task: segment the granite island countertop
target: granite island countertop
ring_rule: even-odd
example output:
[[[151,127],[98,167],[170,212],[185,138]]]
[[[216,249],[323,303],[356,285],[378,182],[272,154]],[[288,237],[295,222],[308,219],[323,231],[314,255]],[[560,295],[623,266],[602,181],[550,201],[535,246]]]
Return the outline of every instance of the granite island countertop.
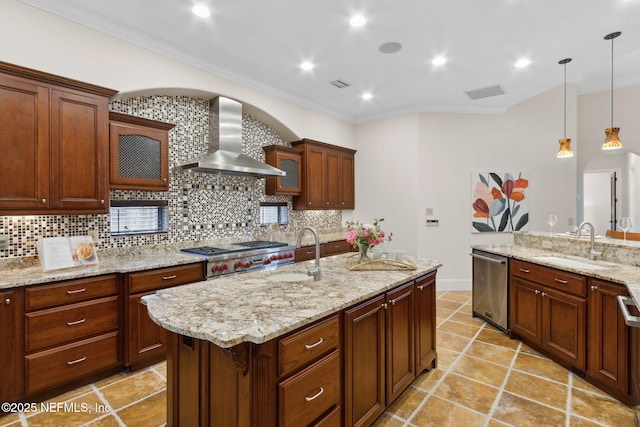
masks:
[[[143,297],[151,319],[162,327],[176,333],[209,341],[225,349],[244,342],[263,343],[391,289],[401,284],[436,270],[442,265],[437,261],[420,259],[415,261],[417,270],[393,271],[350,271],[347,267],[347,255],[339,255],[321,259],[322,281],[281,281],[277,276],[285,273],[306,272],[304,263],[283,266],[273,269],[235,275],[161,290],[154,294]]]
[[[593,277],[624,285],[626,286],[637,307],[640,309],[640,267],[605,261],[592,261],[587,258],[579,257],[558,252],[535,248],[528,248],[523,246],[499,245],[473,245],[472,248],[499,255],[575,273],[590,277]],[[596,268],[592,269],[590,268],[586,269],[570,265],[571,261],[575,261],[595,266]],[[558,258],[569,260],[569,263],[562,263]]]

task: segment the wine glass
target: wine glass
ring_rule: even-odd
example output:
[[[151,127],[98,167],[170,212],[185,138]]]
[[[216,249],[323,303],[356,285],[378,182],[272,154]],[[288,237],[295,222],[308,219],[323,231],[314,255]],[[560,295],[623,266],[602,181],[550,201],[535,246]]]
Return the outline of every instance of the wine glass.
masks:
[[[627,232],[632,226],[632,222],[630,217],[621,217],[619,221],[619,225],[622,230],[623,230],[624,236],[624,241],[626,241],[626,236]]]
[[[552,235],[553,230],[553,226],[556,224],[558,219],[556,214],[549,214],[547,218],[547,223],[550,227],[550,235]]]

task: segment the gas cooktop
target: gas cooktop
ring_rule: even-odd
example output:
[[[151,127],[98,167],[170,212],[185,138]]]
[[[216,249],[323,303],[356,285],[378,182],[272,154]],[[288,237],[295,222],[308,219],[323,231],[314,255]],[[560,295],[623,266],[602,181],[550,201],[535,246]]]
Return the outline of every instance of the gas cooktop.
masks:
[[[275,248],[289,245],[287,243],[267,241],[250,241],[248,242],[243,242],[219,245],[216,247],[210,246],[206,246],[181,249],[181,251],[206,256],[213,256],[254,249]]]

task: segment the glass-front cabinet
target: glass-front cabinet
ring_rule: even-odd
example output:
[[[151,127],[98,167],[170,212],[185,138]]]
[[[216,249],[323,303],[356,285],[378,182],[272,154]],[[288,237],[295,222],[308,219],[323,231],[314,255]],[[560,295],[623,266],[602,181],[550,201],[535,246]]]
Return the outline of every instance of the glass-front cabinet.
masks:
[[[300,195],[302,191],[302,149],[278,145],[264,146],[266,164],[267,163],[286,172],[286,176],[278,177],[268,177],[266,180],[266,195]]]

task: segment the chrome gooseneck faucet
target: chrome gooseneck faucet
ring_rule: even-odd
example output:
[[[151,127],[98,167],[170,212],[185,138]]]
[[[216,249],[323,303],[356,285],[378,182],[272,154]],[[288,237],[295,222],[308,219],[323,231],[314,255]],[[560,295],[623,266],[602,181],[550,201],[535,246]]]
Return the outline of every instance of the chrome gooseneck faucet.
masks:
[[[594,246],[595,231],[593,225],[589,222],[583,221],[579,226],[576,232],[576,239],[580,238],[581,230],[586,226],[588,226],[590,233],[590,241],[591,247],[590,245],[589,260],[596,260],[597,256],[602,255],[602,252],[595,251]]]
[[[306,230],[310,231],[314,235],[315,241],[315,266],[313,270],[309,270],[307,266],[307,274],[314,277],[314,281],[320,281],[322,278],[322,273],[320,263],[320,243],[319,236],[317,232],[314,228],[310,227],[304,227],[299,231],[297,239],[296,248],[300,247],[301,239],[303,234]]]

